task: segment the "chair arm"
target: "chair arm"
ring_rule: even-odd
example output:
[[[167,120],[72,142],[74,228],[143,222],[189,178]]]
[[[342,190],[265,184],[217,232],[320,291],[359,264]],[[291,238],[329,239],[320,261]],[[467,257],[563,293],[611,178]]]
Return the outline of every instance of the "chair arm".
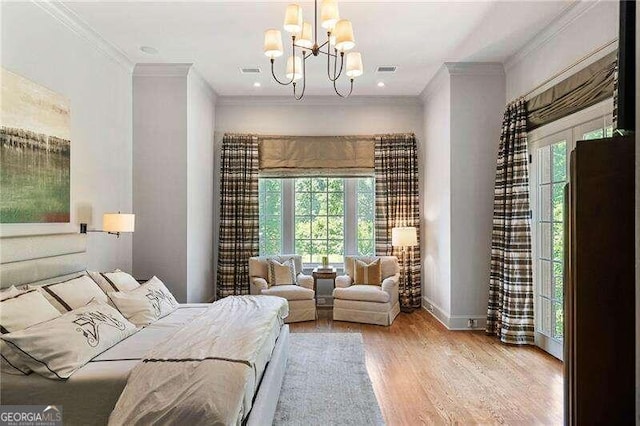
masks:
[[[399,273],[392,276],[388,277],[384,279],[381,285],[382,286],[382,290],[392,295],[392,293],[398,293],[398,289],[400,274],[399,276]]]
[[[258,295],[261,294],[262,290],[264,290],[268,289],[268,285],[267,281],[263,278],[259,277],[251,277],[250,280],[251,284],[250,289],[250,294],[254,295]]]
[[[346,288],[352,285],[352,278],[348,275],[341,275],[336,277],[335,282],[335,287],[338,288]]]
[[[311,276],[300,273],[297,278],[297,282],[299,286],[312,290],[313,290],[314,286],[314,278]]]

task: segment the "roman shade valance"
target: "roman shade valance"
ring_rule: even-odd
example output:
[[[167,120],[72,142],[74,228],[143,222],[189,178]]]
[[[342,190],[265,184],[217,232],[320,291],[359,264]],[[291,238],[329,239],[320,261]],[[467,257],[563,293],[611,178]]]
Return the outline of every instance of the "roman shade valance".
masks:
[[[613,96],[614,86],[614,77],[617,60],[617,52],[616,50],[552,87],[527,101],[526,108],[527,112],[527,131],[531,130],[581,110]]]
[[[373,136],[321,136],[303,137],[281,136],[259,136],[259,161],[260,175],[264,177],[273,177],[320,176],[330,175],[335,176],[355,176],[372,175],[374,171],[374,152],[375,140]]]

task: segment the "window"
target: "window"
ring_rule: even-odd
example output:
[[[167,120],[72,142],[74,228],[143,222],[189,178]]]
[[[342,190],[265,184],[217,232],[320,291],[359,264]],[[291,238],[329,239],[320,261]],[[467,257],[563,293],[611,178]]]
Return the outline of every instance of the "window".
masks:
[[[259,182],[260,232],[260,255],[269,255],[287,252],[294,252],[302,256],[304,264],[320,264],[324,255],[328,256],[330,263],[341,264],[345,253],[373,255],[375,246],[374,239],[375,187],[374,178],[358,178],[306,177],[305,178],[285,179],[261,178]]]

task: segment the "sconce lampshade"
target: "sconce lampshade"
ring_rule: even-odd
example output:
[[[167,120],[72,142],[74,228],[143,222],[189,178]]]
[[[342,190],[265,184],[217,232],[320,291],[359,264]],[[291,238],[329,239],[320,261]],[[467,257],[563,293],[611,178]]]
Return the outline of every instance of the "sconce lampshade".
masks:
[[[392,246],[399,247],[406,247],[415,246],[418,244],[417,239],[417,229],[414,227],[393,227],[392,230]]]
[[[103,232],[120,233],[129,233],[134,232],[135,226],[135,214],[110,213],[103,214]]]

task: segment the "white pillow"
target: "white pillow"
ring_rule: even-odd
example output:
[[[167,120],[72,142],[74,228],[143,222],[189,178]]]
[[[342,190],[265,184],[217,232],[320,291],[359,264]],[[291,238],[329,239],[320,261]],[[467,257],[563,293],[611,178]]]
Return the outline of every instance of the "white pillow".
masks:
[[[47,321],[60,316],[60,312],[53,307],[41,293],[35,290],[31,290],[13,297],[0,301],[0,332],[3,334],[21,330],[39,323]]]
[[[35,372],[45,377],[55,379],[66,379],[92,359],[103,352],[137,331],[136,327],[128,321],[115,309],[106,304],[95,301],[88,305],[74,310],[45,323],[39,324],[23,330],[1,335],[0,339],[19,353],[21,360]]]
[[[146,326],[169,314],[178,308],[178,303],[174,297],[162,282],[155,276],[134,290],[127,292],[111,292],[109,295],[115,305],[122,314],[130,321],[137,326],[142,327]]]
[[[135,289],[140,286],[137,280],[129,274],[118,269],[117,269],[112,272],[106,272],[102,273],[91,271],[87,271],[90,276],[106,294],[115,291],[130,291]]]
[[[287,259],[281,263],[274,259],[268,259],[268,280],[270,286],[285,285],[296,285],[296,271],[294,259]]]
[[[42,292],[49,302],[58,309],[62,314],[84,306],[94,299],[104,303],[108,303],[108,297],[92,279],[87,274],[82,276],[61,282],[38,287],[38,290]]]

